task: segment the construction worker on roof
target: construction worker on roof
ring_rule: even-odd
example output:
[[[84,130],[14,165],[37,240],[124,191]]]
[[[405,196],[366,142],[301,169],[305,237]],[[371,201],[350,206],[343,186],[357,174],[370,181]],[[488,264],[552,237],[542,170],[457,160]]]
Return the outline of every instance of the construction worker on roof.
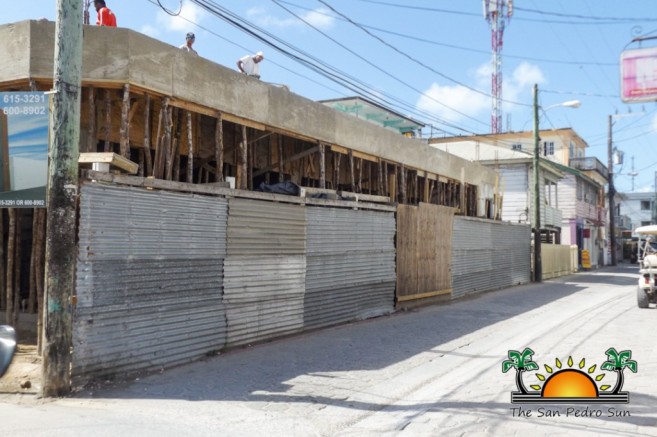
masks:
[[[107,7],[104,0],[94,0],[94,6],[98,13],[97,20],[97,26],[117,27],[116,17],[112,11]]]

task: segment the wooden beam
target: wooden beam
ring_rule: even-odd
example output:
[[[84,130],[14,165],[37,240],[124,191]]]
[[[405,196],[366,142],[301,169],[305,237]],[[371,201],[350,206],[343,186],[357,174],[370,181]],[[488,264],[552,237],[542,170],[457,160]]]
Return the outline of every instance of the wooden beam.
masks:
[[[105,131],[104,152],[111,152],[110,136],[111,130],[111,92],[108,88],[105,91]]]
[[[246,189],[248,185],[246,180],[248,176],[247,167],[247,146],[248,142],[247,133],[247,129],[245,125],[242,125],[241,128],[242,138],[239,149],[238,169],[237,176],[237,186],[242,190]]]
[[[270,193],[264,193],[220,187],[209,184],[193,184],[149,178],[91,171],[86,171],[83,176],[90,180],[147,188],[222,196],[226,196],[289,203],[339,207],[353,209],[360,209],[395,212],[397,207],[390,205],[384,205],[362,202],[306,198]]]
[[[379,195],[383,195],[384,188],[383,173],[383,165],[382,160],[379,160],[378,165],[378,185],[377,194]]]
[[[215,136],[215,160],[216,164],[215,177],[215,181],[220,182],[224,182],[223,167],[224,144],[223,133],[223,118],[221,113],[217,113],[216,121]]]
[[[320,172],[320,188],[325,189],[326,187],[326,165],[325,158],[326,160],[325,149],[325,145],[322,143],[319,144],[319,148]]]
[[[139,169],[139,165],[136,163],[113,152],[106,153],[98,152],[92,152],[90,153],[81,153],[78,159],[78,163],[83,164],[104,163],[123,170],[131,174],[136,174]]]
[[[88,116],[89,120],[87,136],[87,143],[86,152],[96,152],[97,139],[96,126],[96,116],[95,93],[95,89],[93,86],[88,88]]]
[[[121,116],[120,135],[120,152],[122,156],[128,159],[130,158],[129,133],[129,123],[130,101],[130,85],[125,83],[123,90],[123,99]]]
[[[427,298],[451,294],[453,289],[447,289],[417,294],[405,296],[398,296],[397,299],[398,302],[402,302]]]
[[[188,183],[193,182],[194,164],[194,146],[193,141],[192,118],[192,113],[188,110],[185,111],[186,117],[187,139],[188,150],[187,163],[187,176],[186,178]]]
[[[152,175],[152,171],[151,142],[151,98],[148,94],[145,96],[144,123],[144,142],[143,146],[145,167],[144,172],[145,175]]]
[[[285,163],[284,156],[284,145],[283,143],[284,139],[282,134],[278,134],[278,164],[271,164],[271,169],[278,167],[279,171],[279,183],[284,182],[284,167]]]
[[[354,150],[352,150],[344,147],[335,145],[331,145],[331,151],[342,154],[347,155],[349,154],[349,150],[351,151],[354,157],[365,160],[373,162],[377,162],[381,159],[379,157],[361,152]]]
[[[348,150],[348,157],[350,172],[350,190],[355,193],[356,189],[355,178],[354,159],[352,150]]]

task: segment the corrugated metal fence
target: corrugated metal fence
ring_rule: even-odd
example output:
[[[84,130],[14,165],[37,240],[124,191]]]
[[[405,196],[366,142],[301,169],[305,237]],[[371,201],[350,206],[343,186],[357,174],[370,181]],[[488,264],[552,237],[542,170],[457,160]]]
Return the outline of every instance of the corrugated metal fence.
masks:
[[[224,293],[228,325],[228,346],[236,346],[296,332],[303,330],[305,280],[306,274],[306,211],[304,206],[233,198],[229,202],[227,257],[225,261],[225,274]]]
[[[395,272],[395,250],[394,246],[395,220],[393,213],[361,210],[357,211],[345,209],[307,207],[308,226],[307,267],[304,324],[308,328],[315,328],[352,320],[376,316],[394,311]]]
[[[218,198],[91,184],[81,186],[79,237],[79,257],[77,267],[77,303],[74,314],[73,335],[73,380],[94,376],[109,376],[121,372],[154,369],[191,360],[211,351],[223,348],[226,341],[226,317],[222,300],[223,260],[226,255],[226,227],[227,201]]]
[[[489,220],[470,218],[458,216],[454,220],[454,230],[452,252],[452,279],[453,297],[459,297],[472,293],[498,289],[528,282],[530,281],[530,226],[497,222]]]

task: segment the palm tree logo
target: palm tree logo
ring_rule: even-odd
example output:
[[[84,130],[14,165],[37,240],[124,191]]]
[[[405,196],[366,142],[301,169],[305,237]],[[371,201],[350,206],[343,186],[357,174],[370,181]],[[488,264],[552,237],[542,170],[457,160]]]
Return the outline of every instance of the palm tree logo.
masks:
[[[502,371],[505,373],[512,368],[516,368],[516,383],[519,393],[527,394],[528,392],[524,385],[523,378],[523,373],[526,371],[538,370],[538,364],[531,360],[534,352],[531,348],[527,347],[521,353],[514,350],[508,350],[508,360],[505,360],[502,364]]]
[[[617,376],[616,384],[611,391],[609,383],[598,385],[605,377],[605,373],[594,374],[598,366],[594,364],[587,368],[584,357],[577,364],[570,355],[565,363],[557,358],[553,367],[547,364],[543,365],[546,373],[535,373],[539,383],[530,385],[528,390],[524,382],[527,372],[539,370],[539,365],[531,359],[535,352],[527,346],[522,352],[515,350],[508,350],[508,359],[502,362],[502,372],[506,373],[513,367],[516,371],[516,381],[517,391],[511,393],[511,403],[629,403],[629,392],[621,392],[624,382],[624,370],[628,367],[632,372],[637,373],[637,362],[631,359],[632,353],[628,349],[619,353],[615,348],[609,348],[606,352],[608,360],[600,365],[600,370],[615,372]]]
[[[630,359],[632,354],[631,350],[626,350],[619,353],[612,347],[605,352],[609,359],[601,365],[601,370],[614,371],[617,373],[617,379],[616,384],[612,391],[613,394],[619,394],[624,382],[624,369],[629,368],[633,373],[637,373],[637,362]]]

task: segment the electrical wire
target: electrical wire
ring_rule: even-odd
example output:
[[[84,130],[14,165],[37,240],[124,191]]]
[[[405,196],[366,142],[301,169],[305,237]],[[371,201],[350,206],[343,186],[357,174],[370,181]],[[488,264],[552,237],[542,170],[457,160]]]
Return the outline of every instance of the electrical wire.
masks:
[[[335,13],[341,16],[373,38],[415,63],[430,71],[447,80],[488,98],[492,98],[494,97],[490,94],[467,85],[429,66],[416,58],[409,55],[395,46],[389,43],[380,37],[374,34],[367,29],[363,27],[344,14],[338,11],[324,0],[316,0],[327,7]],[[528,104],[502,99],[501,102],[527,107],[532,107]]]
[[[383,33],[411,40],[433,45],[469,52],[482,54],[490,56],[490,51],[450,44],[440,42],[389,30],[373,26],[358,22],[360,26]],[[507,58],[549,63],[568,65],[599,65],[611,67],[617,67],[619,62],[605,62],[601,63],[586,61],[575,61],[557,60],[524,56],[514,55],[505,53],[503,57]],[[337,19],[344,22],[349,21],[341,17],[326,13],[319,10],[306,7],[287,1],[281,0],[277,0],[281,3],[318,14]]]
[[[163,5],[162,6],[161,0],[156,0],[158,4],[163,11],[171,16],[175,17],[180,15],[182,11],[183,3],[182,5],[183,0],[179,0],[179,7],[178,12],[174,12],[170,10]]]
[[[458,110],[443,103],[422,91],[393,75],[383,68],[377,65],[364,57],[318,28],[310,23],[281,4],[276,0],[270,0],[274,3],[328,39],[355,56],[374,68],[397,82],[439,105],[475,122],[485,125],[487,124]]]

